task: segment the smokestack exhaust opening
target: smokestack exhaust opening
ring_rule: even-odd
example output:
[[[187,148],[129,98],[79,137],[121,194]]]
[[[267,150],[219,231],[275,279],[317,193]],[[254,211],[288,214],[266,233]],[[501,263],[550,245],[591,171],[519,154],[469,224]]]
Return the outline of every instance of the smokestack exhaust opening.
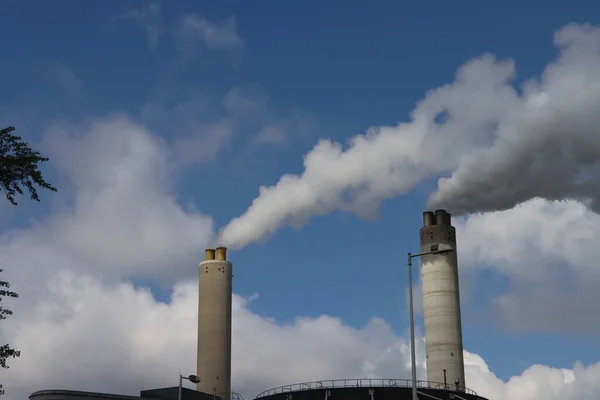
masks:
[[[206,249],[205,252],[205,260],[214,260],[215,258],[215,249]]]
[[[447,215],[446,211],[442,209],[439,209],[435,211],[435,215],[436,225],[446,225],[446,222],[448,218]]]
[[[430,211],[427,211],[423,213],[423,227],[432,226],[430,225],[435,225],[435,222],[434,213]]]
[[[226,256],[227,252],[227,248],[225,247],[218,247],[216,250],[216,259],[219,260],[227,260]]]

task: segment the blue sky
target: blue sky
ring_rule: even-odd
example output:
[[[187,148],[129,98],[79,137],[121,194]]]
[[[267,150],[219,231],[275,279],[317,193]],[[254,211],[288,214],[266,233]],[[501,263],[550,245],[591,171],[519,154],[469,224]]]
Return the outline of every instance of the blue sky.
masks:
[[[551,36],[567,23],[597,23],[598,5],[592,1],[505,2],[494,4],[485,2],[381,1],[374,5],[356,1],[315,2],[165,1],[155,14],[134,14],[150,4],[142,1],[21,1],[2,6],[0,78],[0,125],[15,125],[20,136],[46,150],[49,145],[42,136],[54,123],[82,124],[114,114],[127,114],[173,146],[172,173],[167,180],[171,191],[181,206],[195,208],[212,217],[217,228],[246,211],[262,185],[274,185],[283,173],[301,174],[303,157],[322,137],[343,143],[373,126],[392,125],[409,120],[409,113],[428,91],[453,81],[458,67],[474,57],[487,53],[516,61],[516,84],[538,74],[558,55]],[[335,315],[353,327],[362,327],[374,316],[384,318],[399,336],[407,332],[405,255],[417,250],[421,213],[430,194],[435,188],[436,179],[425,179],[408,194],[384,201],[377,220],[367,221],[342,210],[314,218],[299,230],[285,227],[264,243],[230,253],[235,267],[234,292],[243,296],[260,295],[251,305],[254,313],[289,323],[299,316]],[[533,364],[570,368],[575,361],[596,362],[600,351],[594,332],[564,332],[542,328],[516,332],[490,320],[486,311],[495,298],[511,288],[511,281],[492,267],[464,271],[463,319],[465,348],[482,356],[500,378],[507,379]],[[1,219],[5,230],[28,226],[71,206],[76,188],[64,178],[52,159],[45,171],[56,180],[64,198],[44,193],[41,205],[25,203]],[[190,43],[178,30],[186,16],[191,14],[210,22],[225,36]],[[143,271],[122,274],[140,286],[149,286],[157,299],[168,302],[172,284]],[[217,132],[215,140],[198,145],[186,140],[194,130]],[[193,279],[197,266],[190,263],[180,276]],[[219,140],[219,126],[231,136],[229,140]],[[242,93],[247,103],[235,102],[234,94]],[[198,248],[194,256],[200,261],[204,248]]]

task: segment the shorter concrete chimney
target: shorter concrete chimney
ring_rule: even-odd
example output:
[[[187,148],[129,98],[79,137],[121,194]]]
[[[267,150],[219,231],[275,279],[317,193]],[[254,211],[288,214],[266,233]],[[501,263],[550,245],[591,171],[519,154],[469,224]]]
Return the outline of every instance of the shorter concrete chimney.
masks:
[[[231,400],[231,349],[232,327],[232,263],[226,260],[226,247],[218,247],[217,249],[206,249],[206,260],[202,261],[199,266],[198,308],[197,356],[196,375],[202,380],[196,384],[197,390],[219,398],[223,400]]]
[[[215,249],[206,249],[205,252],[205,260],[214,260],[215,258]]]
[[[219,247],[217,248],[216,249],[216,259],[219,260],[227,260],[226,256],[227,250],[227,248],[225,247]]]

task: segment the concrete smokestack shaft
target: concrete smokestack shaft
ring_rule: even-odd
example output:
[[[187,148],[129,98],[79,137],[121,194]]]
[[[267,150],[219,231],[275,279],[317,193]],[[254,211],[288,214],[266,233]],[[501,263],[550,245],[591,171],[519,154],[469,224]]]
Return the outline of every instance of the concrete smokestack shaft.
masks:
[[[459,387],[464,388],[465,384],[459,286],[456,240],[456,230],[451,224],[450,215],[443,210],[437,210],[434,219],[431,213],[424,214],[424,225],[420,231],[420,243],[422,252],[429,252],[431,244],[449,244],[456,250],[447,254],[422,256],[421,261],[421,270],[427,365],[427,380],[434,382],[445,383],[452,387],[456,387],[456,381]]]
[[[218,248],[215,257],[215,251],[210,249],[206,251],[206,260],[200,263],[198,317],[197,376],[202,380],[197,385],[197,390],[218,396],[224,399],[230,399],[231,387],[231,347],[232,325],[232,263],[226,260],[226,253],[224,248]]]

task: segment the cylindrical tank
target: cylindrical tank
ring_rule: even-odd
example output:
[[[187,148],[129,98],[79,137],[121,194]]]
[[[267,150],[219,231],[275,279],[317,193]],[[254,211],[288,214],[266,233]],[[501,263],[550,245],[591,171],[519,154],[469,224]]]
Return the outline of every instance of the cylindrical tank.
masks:
[[[427,255],[421,257],[421,271],[427,367],[427,377],[429,381],[445,384],[452,388],[465,388],[465,382],[460,305],[459,283],[456,244],[456,230],[451,224],[450,214],[443,210],[436,210],[434,219],[432,213],[428,212],[424,220],[424,226],[420,230],[420,238],[421,252],[429,252],[432,244],[447,244],[453,247],[454,252],[438,255]]]
[[[231,399],[231,349],[232,317],[232,263],[226,260],[226,248],[217,248],[216,251],[209,248],[206,252],[206,259],[198,265],[200,270],[199,289],[197,361],[197,376],[202,380],[197,385],[197,390],[206,393],[218,396],[225,400]]]

